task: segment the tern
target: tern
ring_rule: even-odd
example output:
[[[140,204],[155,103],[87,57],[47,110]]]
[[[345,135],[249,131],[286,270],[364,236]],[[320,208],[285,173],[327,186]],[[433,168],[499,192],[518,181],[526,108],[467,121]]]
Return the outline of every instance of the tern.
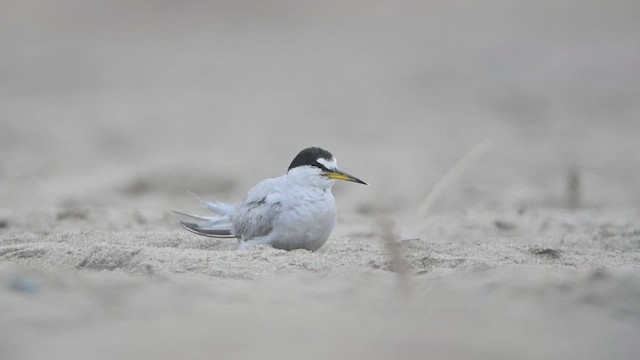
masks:
[[[309,147],[299,152],[290,165],[286,174],[279,177],[264,180],[251,189],[241,203],[236,205],[214,202],[199,198],[201,204],[218,215],[213,217],[200,216],[177,212],[178,214],[203,221],[199,224],[181,221],[182,226],[195,234],[212,237],[236,237],[239,241],[239,248],[243,249],[262,244],[268,244],[275,248],[287,250],[304,249],[315,251],[325,244],[336,224],[336,205],[331,189],[337,179],[367,185],[364,181],[343,171],[338,168],[336,159],[329,151],[316,147]]]

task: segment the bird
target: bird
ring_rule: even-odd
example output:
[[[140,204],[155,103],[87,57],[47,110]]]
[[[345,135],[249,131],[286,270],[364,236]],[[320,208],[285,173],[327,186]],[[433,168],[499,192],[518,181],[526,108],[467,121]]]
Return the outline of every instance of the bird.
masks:
[[[335,199],[330,189],[337,180],[352,182],[367,185],[364,181],[341,170],[337,165],[337,160],[330,152],[319,147],[309,147],[300,151],[290,164],[285,175],[274,178],[265,179],[252,188],[241,203],[235,205],[198,198],[203,206],[217,214],[213,217],[194,215],[176,211],[179,214],[203,222],[197,223],[183,221],[179,222],[185,229],[199,235],[218,238],[235,237],[239,240],[239,249],[245,249],[258,245],[267,244],[277,249],[289,250],[304,249],[311,251],[316,251],[325,244],[337,223]]]

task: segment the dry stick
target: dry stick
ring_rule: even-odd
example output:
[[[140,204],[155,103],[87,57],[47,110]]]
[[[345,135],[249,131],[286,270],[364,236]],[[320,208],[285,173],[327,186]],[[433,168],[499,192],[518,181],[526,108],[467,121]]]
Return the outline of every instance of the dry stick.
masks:
[[[409,273],[410,267],[404,256],[400,237],[396,231],[394,223],[388,219],[381,219],[380,221],[381,235],[386,252],[390,262],[389,270],[398,273],[400,285],[406,295],[410,289],[409,278]]]
[[[427,195],[417,209],[417,213],[424,216],[428,214],[439,197],[449,185],[458,179],[470,166],[472,164],[489,150],[492,144],[492,139],[486,139],[477,145],[462,158],[441,178]]]
[[[575,166],[571,166],[568,171],[567,178],[567,207],[571,209],[579,209],[582,205],[582,196],[581,175],[579,169]]]

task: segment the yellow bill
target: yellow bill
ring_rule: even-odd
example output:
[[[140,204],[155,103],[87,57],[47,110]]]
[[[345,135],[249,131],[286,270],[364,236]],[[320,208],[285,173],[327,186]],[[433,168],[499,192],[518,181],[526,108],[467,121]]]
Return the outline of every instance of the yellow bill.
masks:
[[[324,174],[330,179],[347,181],[368,185],[367,183],[354,176],[348,174],[342,171],[331,171]]]

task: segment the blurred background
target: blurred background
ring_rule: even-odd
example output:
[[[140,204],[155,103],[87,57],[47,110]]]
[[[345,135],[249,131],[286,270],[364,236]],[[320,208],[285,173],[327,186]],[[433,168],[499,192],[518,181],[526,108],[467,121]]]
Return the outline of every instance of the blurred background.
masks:
[[[487,144],[446,188],[438,202],[438,211],[456,211],[473,208],[572,207],[640,206],[640,1],[553,1],[273,1],[22,1],[2,0],[0,9],[0,208],[33,209],[77,204],[161,210],[199,208],[187,190],[225,201],[239,201],[251,185],[264,178],[282,175],[299,149],[314,145],[333,151],[343,169],[371,183],[368,189],[342,183],[334,187],[341,210],[365,212],[413,212],[449,170],[479,144]]]

